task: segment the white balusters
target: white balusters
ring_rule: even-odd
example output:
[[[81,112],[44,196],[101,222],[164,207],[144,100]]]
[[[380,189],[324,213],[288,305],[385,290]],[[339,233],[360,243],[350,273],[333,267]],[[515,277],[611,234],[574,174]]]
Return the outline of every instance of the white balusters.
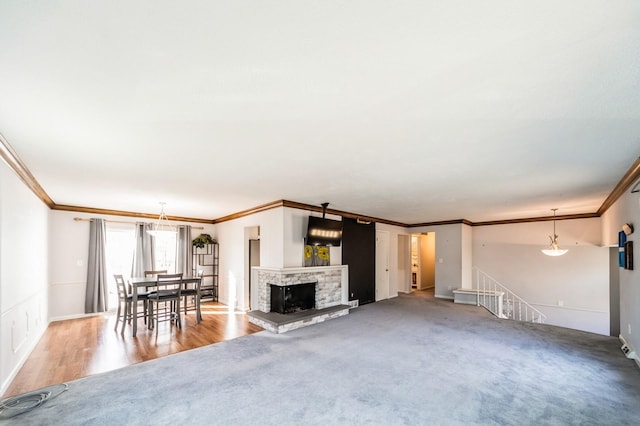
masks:
[[[540,323],[544,323],[546,319],[546,315],[532,306],[496,280],[476,267],[476,274],[475,287],[477,294],[477,304],[484,307],[498,317],[523,321]]]

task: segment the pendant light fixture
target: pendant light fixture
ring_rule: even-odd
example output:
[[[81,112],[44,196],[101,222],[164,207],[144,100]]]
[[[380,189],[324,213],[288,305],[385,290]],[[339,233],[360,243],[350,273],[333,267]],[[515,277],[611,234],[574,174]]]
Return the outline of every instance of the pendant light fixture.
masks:
[[[553,237],[549,235],[550,241],[550,247],[546,249],[541,249],[542,253],[548,256],[559,256],[563,255],[569,251],[566,249],[560,249],[558,243],[558,236],[556,233],[556,224],[555,226],[556,218],[556,214],[557,208],[552,209],[554,218],[553,221]]]
[[[154,225],[152,230],[146,231],[151,235],[157,237],[161,237],[171,235],[176,233],[176,228],[170,224],[164,211],[164,206],[166,203],[160,201],[161,208],[161,212],[157,221]]]

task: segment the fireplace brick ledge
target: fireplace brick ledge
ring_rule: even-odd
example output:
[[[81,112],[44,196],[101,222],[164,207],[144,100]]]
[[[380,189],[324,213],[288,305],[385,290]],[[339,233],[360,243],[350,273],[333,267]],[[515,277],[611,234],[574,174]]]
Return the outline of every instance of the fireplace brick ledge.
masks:
[[[274,333],[279,334],[307,326],[320,323],[332,319],[347,315],[351,306],[345,305],[338,305],[329,308],[321,309],[311,309],[304,311],[285,315],[274,312],[251,311],[247,313],[250,322]]]

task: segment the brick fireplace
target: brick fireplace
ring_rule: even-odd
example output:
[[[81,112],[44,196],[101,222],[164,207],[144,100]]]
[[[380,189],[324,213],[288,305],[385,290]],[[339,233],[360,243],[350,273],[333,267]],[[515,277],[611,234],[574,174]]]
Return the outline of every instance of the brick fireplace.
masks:
[[[256,267],[252,268],[252,294],[257,294],[257,299],[252,299],[252,306],[257,304],[257,308],[249,313],[249,320],[253,323],[270,330],[279,333],[344,315],[348,313],[348,267],[344,264],[334,266],[303,267],[295,268],[276,268]],[[306,314],[296,317],[297,314],[277,314],[271,310],[271,286],[291,287],[291,286],[315,283],[315,309],[308,309]],[[280,322],[275,330],[270,322]],[[267,312],[270,316],[266,316]]]

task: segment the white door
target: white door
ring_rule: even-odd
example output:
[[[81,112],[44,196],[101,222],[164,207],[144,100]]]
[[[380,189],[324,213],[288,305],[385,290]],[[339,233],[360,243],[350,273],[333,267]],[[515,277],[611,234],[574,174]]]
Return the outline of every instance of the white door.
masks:
[[[389,231],[382,231],[376,230],[376,295],[375,300],[377,301],[389,298]]]

